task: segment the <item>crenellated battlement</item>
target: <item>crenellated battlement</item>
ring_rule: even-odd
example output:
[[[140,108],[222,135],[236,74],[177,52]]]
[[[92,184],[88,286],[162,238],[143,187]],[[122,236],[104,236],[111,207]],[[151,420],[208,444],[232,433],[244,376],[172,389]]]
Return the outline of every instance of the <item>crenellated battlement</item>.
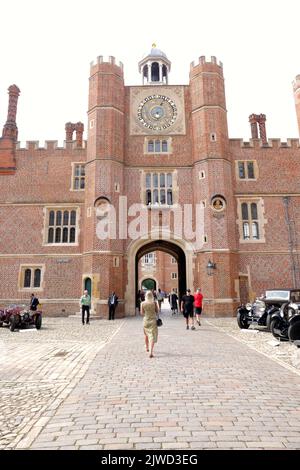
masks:
[[[242,139],[236,138],[238,139],[229,139],[231,147],[232,146],[243,148],[289,148],[287,149],[296,148],[300,148],[300,142],[298,138],[290,138],[285,141],[280,140],[282,139],[271,138],[273,139],[268,139],[267,143],[263,143],[262,139],[249,139],[249,141],[245,141]]]
[[[117,64],[116,61],[116,60],[114,56],[108,56],[108,58],[104,58],[104,56],[98,56],[96,60],[97,61],[94,61],[90,62],[90,66],[91,70],[94,66],[104,64],[116,65],[115,66],[120,68],[123,73],[123,64],[120,60]]]
[[[216,65],[222,68],[223,70],[223,63],[220,61],[218,62],[216,57],[215,56],[211,56],[211,60],[206,60],[206,56],[200,56],[198,60],[198,63],[195,63],[195,61],[191,62],[190,67],[192,69],[198,67],[199,65],[203,65],[207,64],[212,65]]]
[[[76,141],[64,141],[63,146],[59,146],[58,141],[56,140],[47,140],[44,142],[44,146],[40,145],[40,141],[26,141],[24,147],[22,142],[18,141],[16,145],[16,150],[19,151],[57,151],[61,152],[62,151],[68,151],[72,150],[81,151],[86,149],[87,140],[82,141],[82,146],[79,148]]]

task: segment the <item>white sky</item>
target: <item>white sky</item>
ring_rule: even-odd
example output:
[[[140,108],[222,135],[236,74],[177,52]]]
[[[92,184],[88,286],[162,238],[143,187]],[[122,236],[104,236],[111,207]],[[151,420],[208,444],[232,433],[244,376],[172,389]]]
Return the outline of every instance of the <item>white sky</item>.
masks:
[[[1,3],[0,56],[0,130],[6,120],[8,99],[7,88],[14,83],[21,89],[18,108],[17,122],[19,130],[19,140],[58,140],[61,144],[65,137],[64,125],[68,121],[86,123],[88,91],[89,63],[99,55],[112,55],[124,63],[125,85],[141,85],[137,64],[145,53],[149,52],[153,42],[166,53],[172,64],[169,84],[188,84],[190,63],[202,55],[214,55],[223,62],[227,101],[229,132],[230,137],[240,137],[248,140],[250,136],[248,117],[251,113],[263,113],[267,115],[267,137],[283,138],[298,137],[297,123],[293,98],[292,82],[300,70],[299,37],[300,0],[204,0],[106,0],[12,0]]]

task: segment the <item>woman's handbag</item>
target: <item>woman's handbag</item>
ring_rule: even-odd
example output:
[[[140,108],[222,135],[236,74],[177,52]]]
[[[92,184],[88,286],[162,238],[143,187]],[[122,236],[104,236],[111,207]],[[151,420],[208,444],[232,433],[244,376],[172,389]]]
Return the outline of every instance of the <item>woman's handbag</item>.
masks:
[[[158,317],[157,320],[157,326],[159,327],[163,325],[163,323],[161,319],[161,318]]]

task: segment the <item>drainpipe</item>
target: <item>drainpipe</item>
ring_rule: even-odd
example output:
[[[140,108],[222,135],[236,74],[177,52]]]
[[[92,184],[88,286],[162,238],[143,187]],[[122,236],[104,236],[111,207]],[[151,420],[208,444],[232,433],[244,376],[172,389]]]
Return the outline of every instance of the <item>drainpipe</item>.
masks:
[[[296,281],[297,283],[296,276],[296,264],[294,256],[294,243],[292,229],[292,222],[290,218],[289,212],[290,196],[285,196],[283,197],[283,201],[285,208],[285,219],[288,230],[288,240],[289,250],[291,261],[292,269],[293,287],[296,288]]]

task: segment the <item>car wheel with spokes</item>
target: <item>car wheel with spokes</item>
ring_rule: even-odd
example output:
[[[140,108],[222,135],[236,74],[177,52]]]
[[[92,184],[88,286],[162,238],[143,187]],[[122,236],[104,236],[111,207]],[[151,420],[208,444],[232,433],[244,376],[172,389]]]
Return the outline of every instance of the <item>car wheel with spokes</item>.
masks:
[[[300,321],[296,321],[296,322],[289,326],[288,331],[288,337],[290,341],[295,341],[300,340]]]
[[[270,324],[270,330],[273,336],[277,339],[281,338],[282,322],[282,321],[280,318],[276,317],[274,318],[272,318]]]
[[[239,328],[244,329],[248,329],[250,325],[250,324],[247,319],[245,314],[241,312],[238,312],[237,317],[237,321]]]
[[[35,321],[35,325],[37,330],[40,330],[42,325],[42,317],[39,313],[38,315],[37,313]]]

